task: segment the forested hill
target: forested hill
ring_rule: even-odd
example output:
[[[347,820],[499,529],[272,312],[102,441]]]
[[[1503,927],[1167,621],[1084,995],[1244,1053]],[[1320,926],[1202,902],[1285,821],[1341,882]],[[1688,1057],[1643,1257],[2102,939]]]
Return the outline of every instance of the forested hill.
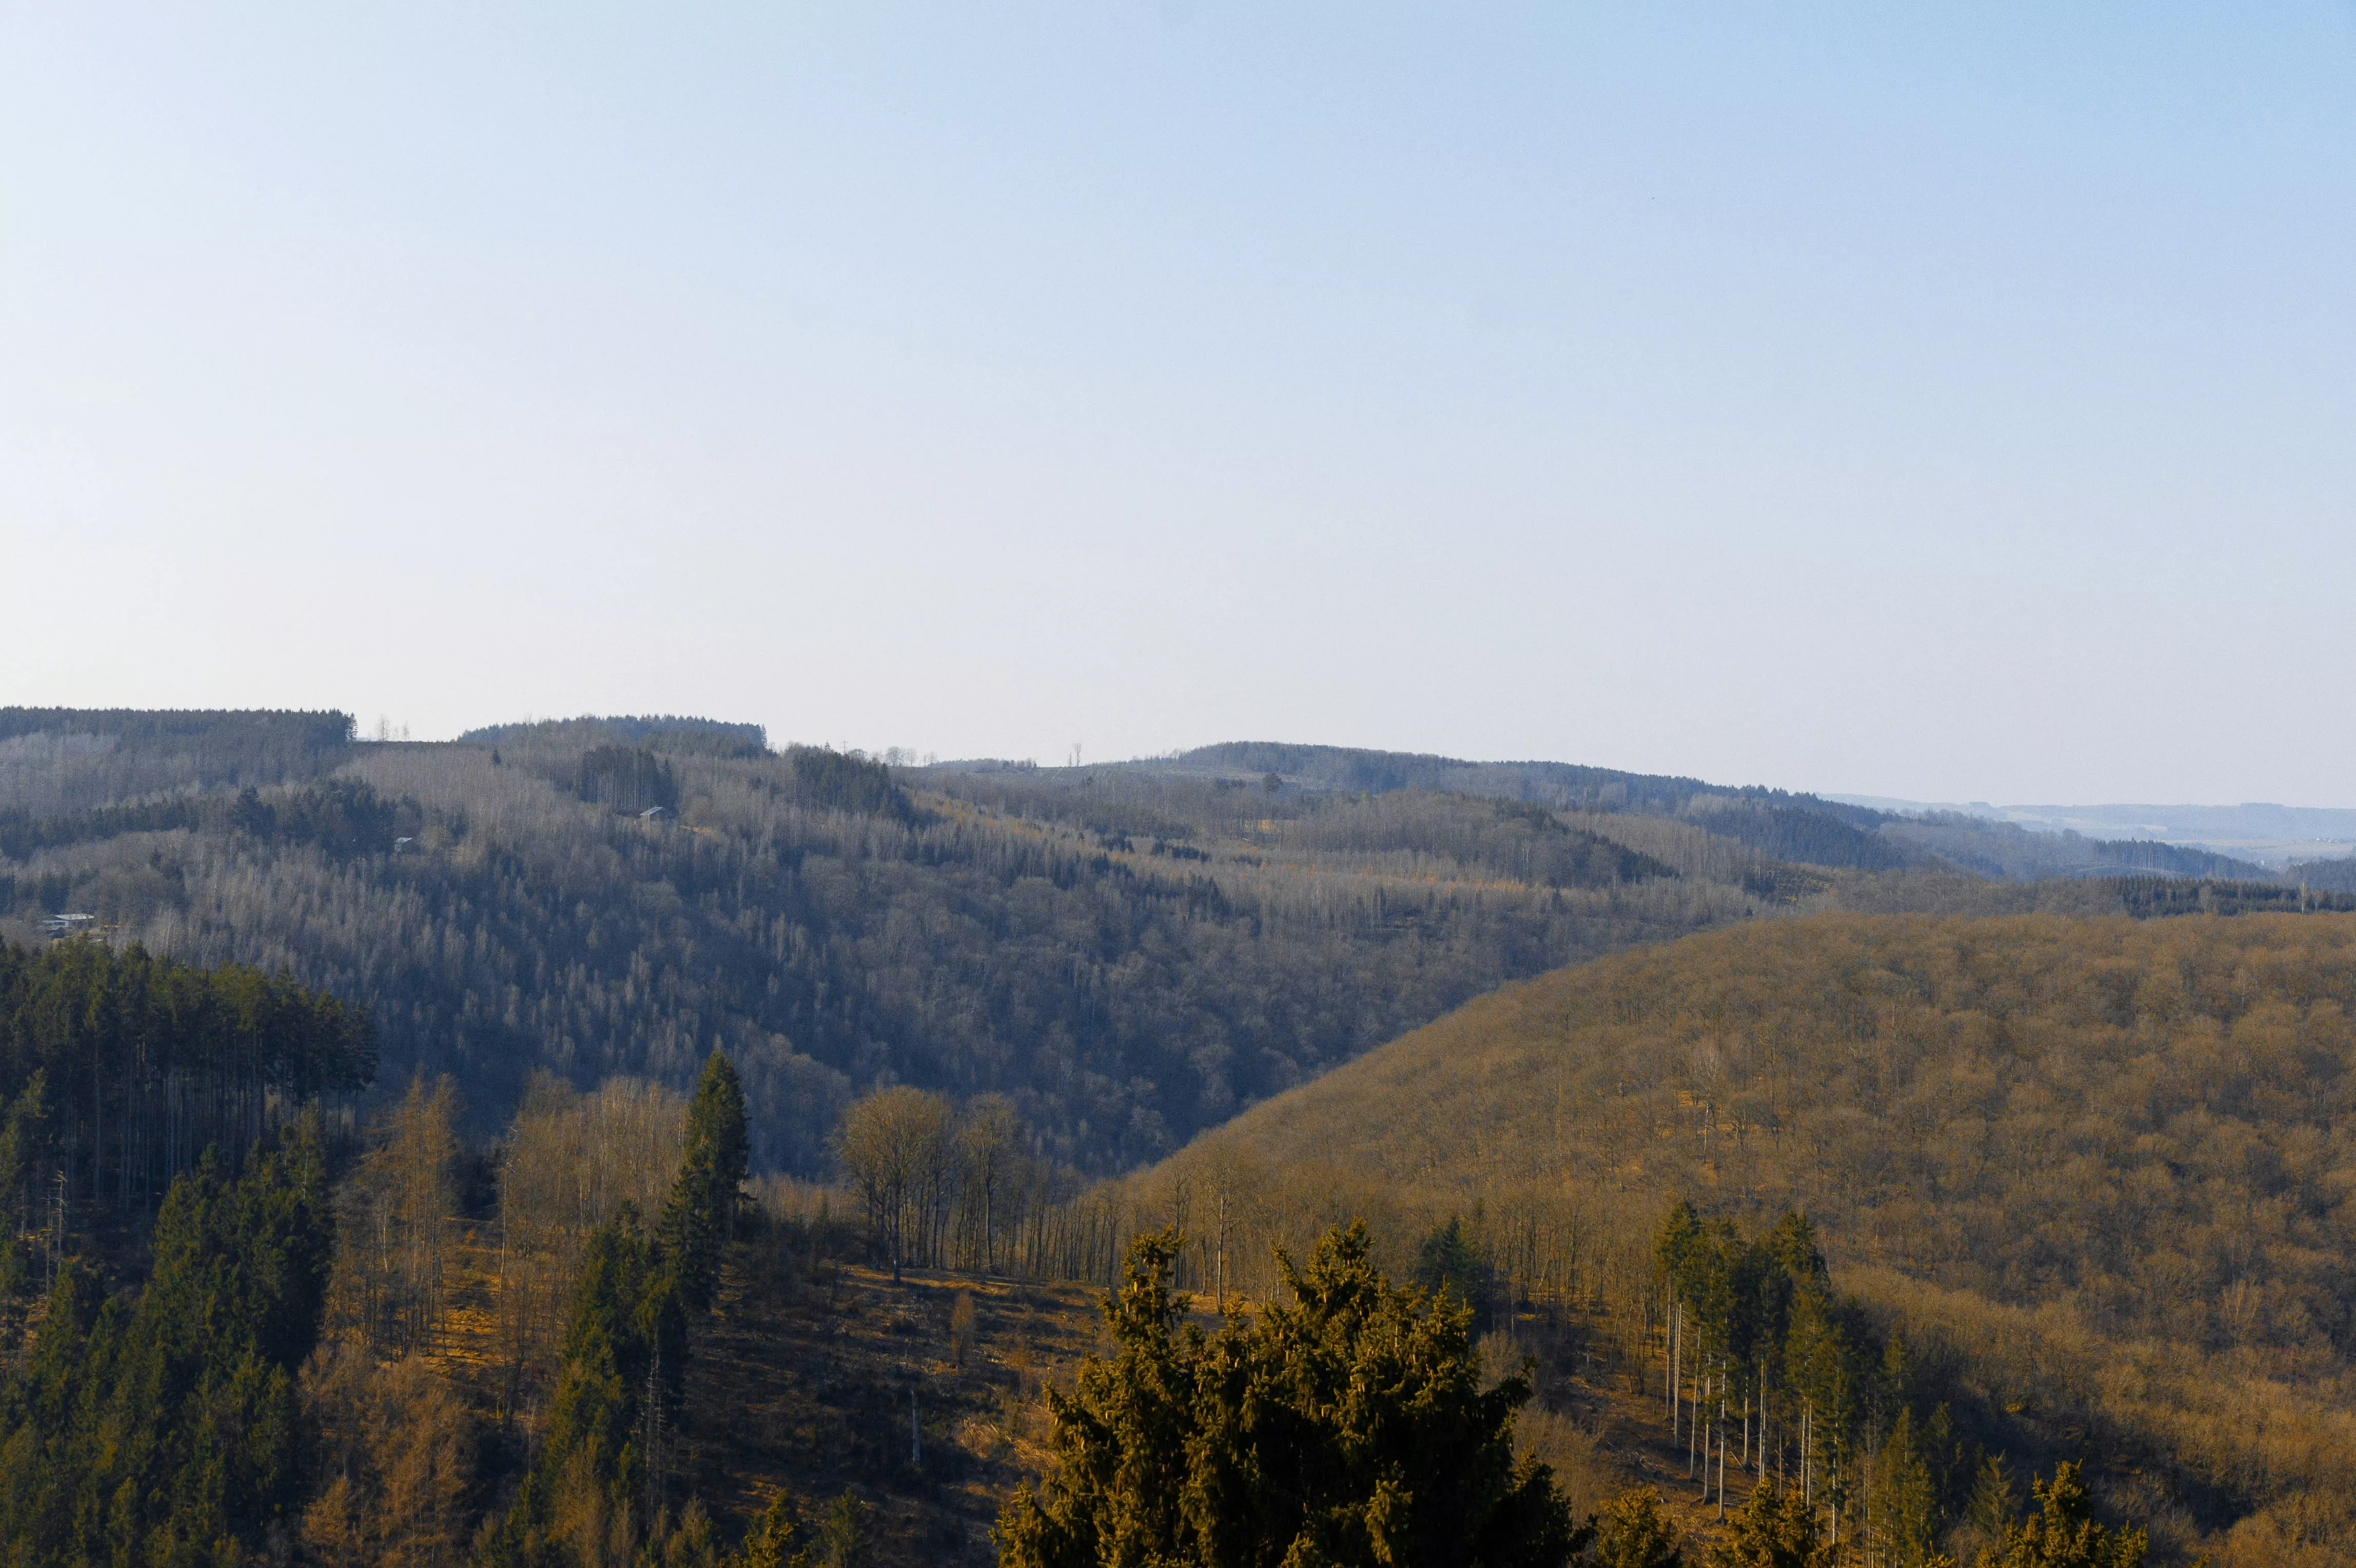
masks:
[[[1188,764],[1070,768],[898,768],[817,747],[769,748],[759,727],[666,714],[503,725],[459,744],[353,743],[345,715],[7,713],[0,722],[0,930],[32,942],[49,918],[88,914],[109,940],[196,963],[242,962],[318,987],[375,1016],[388,1091],[418,1068],[458,1076],[477,1131],[502,1125],[533,1068],[550,1067],[585,1089],[617,1072],[683,1085],[716,1043],[741,1063],[760,1165],[815,1173],[846,1097],[884,1082],[1013,1095],[1044,1155],[1104,1172],[1154,1159],[1239,1109],[1309,1079],[1509,980],[1730,921],[1825,905],[2098,908],[2179,899],[2172,884],[2014,887],[1962,877],[1941,863],[1860,871],[1857,822],[1762,792],[1643,812],[1601,792],[1580,809],[1410,772],[1403,789],[1346,789],[1346,777]],[[2223,895],[2245,903],[2296,895],[2254,886]],[[2216,889],[2184,886],[2185,907],[2201,908]]]
[[[1703,780],[1547,761],[1476,762],[1430,755],[1266,742],[1219,744],[1123,766],[1150,773],[1245,781],[1269,776],[1302,789],[1377,793],[1415,789],[1490,796],[1586,812],[1656,816],[1685,822],[1777,860],[1860,869],[1941,866],[1986,876],[2018,879],[2131,875],[2271,880],[2276,875],[2254,864],[2152,841],[2094,839],[2073,832],[2038,832],[2015,824],[1944,811],[1908,816],[1779,788],[1716,786]]]
[[[614,744],[646,746],[667,751],[707,752],[726,756],[759,756],[770,750],[765,726],[687,716],[665,714],[647,715],[584,716],[567,720],[527,722],[484,726],[461,734],[459,741],[492,745],[580,743],[584,747]]]
[[[2239,1564],[2356,1561],[2356,1429],[2344,1401],[2356,1355],[2356,915],[2314,914],[2169,919],[1818,916],[1744,925],[1592,962],[1501,991],[1241,1117],[1130,1185],[1143,1222],[1217,1203],[1231,1255],[1258,1258],[1269,1239],[1296,1245],[1335,1213],[1365,1212],[1399,1239],[1464,1214],[1499,1269],[1641,1303],[1651,1285],[1654,1228],[1679,1196],[1714,1218],[1761,1230],[1788,1208],[1808,1212],[1845,1280],[1981,1420],[1988,1449],[2094,1458],[2122,1510],[2167,1518],[2171,1541]]]
[[[87,810],[161,795],[209,789],[235,784],[271,785],[316,777],[346,760],[356,725],[350,715],[337,712],[80,710],[0,707],[0,822]]]
[[[89,913],[110,940],[197,962],[249,962],[367,1007],[378,1024],[383,1087],[397,1089],[414,1068],[456,1074],[477,1127],[503,1125],[533,1067],[550,1067],[585,1088],[620,1072],[683,1084],[717,1043],[742,1066],[759,1165],[817,1172],[841,1103],[882,1080],[1013,1095],[1044,1155],[1103,1170],[1159,1157],[1196,1131],[1518,975],[1740,917],[1816,886],[1748,853],[1712,860],[1674,832],[1649,849],[1543,811],[1456,795],[1319,800],[1191,780],[1130,793],[1078,777],[1052,811],[818,747],[771,752],[737,728],[673,718],[510,726],[466,744],[337,744],[304,774],[257,749],[245,768],[173,779],[130,734],[86,735],[52,714],[9,744],[5,777],[16,810],[0,818],[0,923],[21,942],[39,940],[46,917]]]

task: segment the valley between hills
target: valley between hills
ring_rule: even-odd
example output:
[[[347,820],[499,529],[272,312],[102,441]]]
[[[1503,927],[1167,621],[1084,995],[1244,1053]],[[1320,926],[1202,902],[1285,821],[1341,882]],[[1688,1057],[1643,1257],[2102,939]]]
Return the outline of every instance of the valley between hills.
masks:
[[[2340,862],[2278,870],[2177,844],[2084,839],[1611,769],[1253,744],[1069,769],[773,747],[757,727],[656,716],[498,726],[448,744],[359,743],[344,715],[0,710],[0,1513],[9,1561],[593,1563],[1033,1562],[1062,1526],[1019,1499],[1071,1498],[1083,1412],[1145,1355],[1276,1358],[1304,1281],[1382,1278],[1449,1304],[1464,1398],[1526,1380],[1508,1455],[1602,1534],[1569,1548],[1595,1564],[1719,1561],[1761,1538],[1749,1491],[1801,1496],[1819,1560],[1896,1568],[2008,1559],[2046,1482],[2073,1465],[2101,1528],[2142,1532],[2150,1563],[2306,1566],[2356,1558],[2348,1394],[2356,1313],[2356,900]],[[1119,1314],[1170,1292],[1166,1343]]]

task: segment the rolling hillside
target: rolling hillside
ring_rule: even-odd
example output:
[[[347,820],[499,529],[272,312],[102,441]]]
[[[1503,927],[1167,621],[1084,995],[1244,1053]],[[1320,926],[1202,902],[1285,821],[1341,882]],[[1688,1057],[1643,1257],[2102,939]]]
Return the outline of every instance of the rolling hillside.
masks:
[[[476,1132],[501,1126],[535,1067],[588,1088],[618,1072],[683,1084],[715,1043],[744,1064],[760,1165],[818,1174],[841,1104],[881,1081],[1014,1096],[1042,1153],[1099,1172],[1156,1159],[1198,1130],[1504,983],[1572,961],[1778,908],[1825,885],[1745,851],[1677,863],[1547,811],[1458,794],[1368,800],[1076,769],[1052,781],[913,771],[812,747],[772,751],[749,727],[665,719],[513,725],[460,744],[353,744],[340,715],[89,715],[11,712],[0,732],[0,934],[34,941],[50,918],[85,914],[112,939],[195,961],[279,969],[374,1012],[387,1088],[419,1069],[459,1078]]]
[[[2116,1501],[2161,1519],[2171,1552],[2204,1547],[2231,1563],[2344,1562],[2355,1538],[2356,1419],[2346,1414],[2356,1320],[2356,919],[2340,914],[2134,920],[1831,916],[1747,924],[1566,970],[1487,997],[1241,1117],[1130,1187],[1142,1222],[1183,1206],[1197,1234],[1211,1194],[1230,1220],[1226,1251],[1253,1289],[1267,1240],[1295,1243],[1337,1212],[1371,1212],[1406,1264],[1415,1237],[1450,1214],[1474,1216],[1497,1266],[1524,1295],[1556,1296],[1616,1315],[1624,1348],[1644,1343],[1654,1228],[1676,1196],[1755,1230],[1789,1207],[1808,1212],[1841,1283],[1912,1342],[1994,1447],[2097,1460]]]
[[[1865,870],[1930,866],[2011,880],[2150,875],[2271,880],[2278,875],[2259,863],[2134,832],[2113,837],[2071,831],[2035,832],[2013,822],[1956,812],[1880,811],[1847,800],[1756,786],[1729,787],[1684,777],[1651,775],[1557,762],[1475,762],[1433,756],[1276,743],[1229,743],[1125,766],[1156,773],[1248,779],[1269,773],[1311,790],[1376,793],[1416,789],[1504,798],[1572,811],[1678,821],[1777,860]]]
[[[477,1133],[500,1126],[537,1067],[588,1088],[617,1072],[682,1085],[715,1043],[744,1064],[762,1166],[821,1174],[826,1136],[848,1098],[883,1082],[1014,1097],[1042,1154],[1100,1174],[1154,1161],[1197,1133],[1494,988],[1571,962],[1747,918],[1826,908],[2112,910],[2179,898],[2175,883],[2003,883],[1904,841],[1874,813],[1804,797],[1556,764],[1482,765],[1334,748],[1244,745],[1112,767],[896,766],[807,746],[773,750],[757,726],[665,716],[498,725],[455,744],[357,743],[343,714],[100,713],[0,710],[0,935],[37,940],[52,917],[84,915],[113,939],[199,963],[250,962],[369,1007],[379,1021],[384,1088],[419,1070],[458,1077]],[[2222,894],[2240,903],[2299,897],[2297,888],[2253,882]]]

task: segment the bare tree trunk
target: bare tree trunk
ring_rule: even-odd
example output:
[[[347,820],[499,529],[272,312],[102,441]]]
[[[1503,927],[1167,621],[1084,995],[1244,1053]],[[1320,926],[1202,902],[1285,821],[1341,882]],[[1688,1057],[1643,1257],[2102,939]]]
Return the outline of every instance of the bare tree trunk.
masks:
[[[1695,1477],[1696,1450],[1698,1440],[1698,1402],[1697,1398],[1687,1416],[1687,1435],[1688,1453],[1688,1479]]]
[[[1719,1376],[1718,1502],[1718,1519],[1722,1521],[1725,1516],[1726,1505],[1726,1480],[1727,1438],[1726,1424],[1728,1388],[1726,1372],[1722,1369]]]
[[[1216,1303],[1218,1311],[1223,1315],[1226,1285],[1226,1262],[1228,1197],[1226,1187],[1223,1183],[1219,1192],[1218,1208],[1218,1229]]]
[[[1676,1306],[1675,1292],[1672,1288],[1665,1293],[1664,1320],[1665,1382],[1665,1401],[1672,1418],[1672,1441],[1676,1435],[1676,1376],[1675,1320]]]
[[[1682,1370],[1681,1360],[1684,1313],[1683,1305],[1673,1296],[1673,1323],[1671,1350],[1671,1391],[1672,1442],[1676,1442],[1680,1419],[1679,1402]]]

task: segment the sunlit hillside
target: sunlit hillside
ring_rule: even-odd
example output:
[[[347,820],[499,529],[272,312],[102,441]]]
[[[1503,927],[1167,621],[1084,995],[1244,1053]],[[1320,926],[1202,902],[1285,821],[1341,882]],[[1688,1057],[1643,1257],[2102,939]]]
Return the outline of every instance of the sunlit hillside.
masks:
[[[1601,1304],[1622,1318],[1624,1343],[1644,1343],[1654,1229],[1674,1196],[1756,1227],[1789,1205],[1810,1212],[1839,1278],[2029,1444],[2087,1451],[2179,1547],[2205,1541],[2235,1563],[2348,1560],[2341,1503],[2356,1480],[2356,1421],[2344,1414],[2356,1336],[2356,918],[2334,915],[2156,919],[1826,916],[1734,927],[1557,972],[1485,998],[1240,1118],[1131,1187],[1142,1217],[1183,1209],[1199,1238],[1211,1203],[1226,1218],[1230,1277],[1248,1289],[1268,1240],[1297,1241],[1336,1212],[1369,1209],[1400,1247],[1448,1213],[1476,1215],[1493,1259],[1519,1293]]]

